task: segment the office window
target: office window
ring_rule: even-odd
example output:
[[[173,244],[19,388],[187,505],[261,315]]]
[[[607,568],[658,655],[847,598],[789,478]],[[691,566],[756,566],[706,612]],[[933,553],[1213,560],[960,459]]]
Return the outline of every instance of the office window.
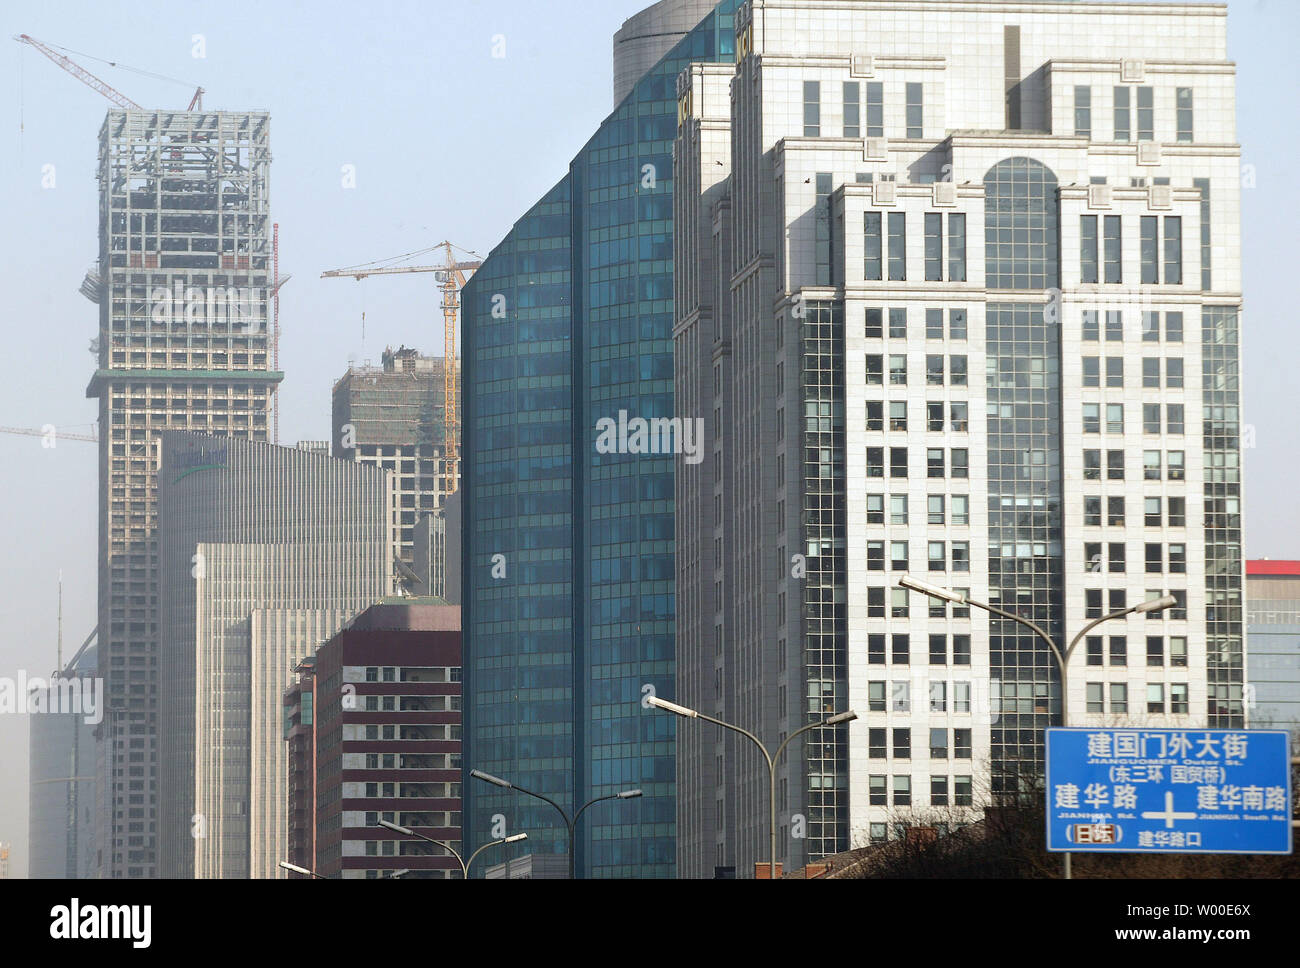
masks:
[[[1103,614],[1102,597],[1102,589],[1085,589],[1085,619],[1100,618]]]
[[[927,497],[927,522],[930,524],[945,524],[945,519],[944,496],[940,495],[931,495]]]
[[[910,683],[906,680],[896,680],[891,683],[891,712],[910,712]]]
[[[867,494],[866,499],[866,505],[867,523],[874,524],[884,524],[884,496],[880,494]],[[875,449],[878,453],[881,448],[868,448],[868,452]],[[870,476],[883,476],[883,467],[882,473]]]
[[[948,229],[949,233],[948,248],[948,277],[950,282],[966,282],[966,225],[964,213],[948,213]]]
[[[867,308],[865,311],[865,323],[864,336],[869,339],[878,338],[883,338],[883,310],[879,308]]]
[[[1182,342],[1183,338],[1183,314],[1180,312],[1169,312],[1165,314],[1165,339],[1169,342]]]
[[[1127,664],[1127,636],[1123,635],[1110,636],[1109,644],[1110,658],[1110,665],[1113,667],[1125,667]]]
[[[910,658],[910,635],[906,633],[896,633],[891,636],[891,660],[894,664],[903,665],[909,664]]]
[[[1125,500],[1123,496],[1110,496],[1107,500],[1107,522],[1108,526],[1123,526],[1125,522]]]
[[[882,712],[887,710],[887,695],[886,691],[887,683],[884,681],[870,681],[868,684],[868,709],[873,712],[878,711]]]
[[[1142,284],[1155,284],[1159,282],[1158,216],[1141,216],[1140,221],[1140,255],[1141,269],[1140,280]]]
[[[866,450],[866,470],[868,478],[883,478],[885,475],[884,458],[884,449],[877,447],[868,447]]]
[[[1143,358],[1142,363],[1142,384],[1143,388],[1158,388],[1160,385],[1160,358]],[[1158,417],[1157,420],[1157,429],[1153,432],[1158,432]]]
[[[866,82],[867,103],[866,132],[866,137],[883,137],[884,133],[883,120],[883,82]]]
[[[1184,405],[1180,404],[1168,404],[1166,407],[1166,432],[1171,435],[1182,435],[1184,432]]]
[[[890,450],[890,474],[891,478],[906,478],[908,475],[907,460],[907,447],[892,447]]]
[[[890,412],[889,429],[892,431],[905,431],[907,428],[907,405],[905,401],[894,401],[890,403]]]
[[[954,634],[952,640],[952,661],[954,666],[963,665],[970,665],[971,659],[971,638],[969,634]]]
[[[883,385],[883,356],[879,354],[867,354],[865,358],[865,379],[866,385]]]
[[[963,355],[953,355],[949,357],[949,381],[952,386],[964,386],[968,385],[968,371],[967,356]]]
[[[1149,527],[1160,527],[1162,522],[1161,497],[1144,497],[1144,524]]]
[[[887,796],[886,777],[883,775],[871,775],[869,778],[869,804],[874,805],[887,806]]]
[[[1186,636],[1171,636],[1169,642],[1169,666],[1177,668],[1186,668],[1188,664],[1187,641]]]
[[[1124,336],[1123,331],[1123,316],[1121,311],[1107,311],[1105,315],[1105,339],[1108,341],[1122,341]]]
[[[1086,657],[1086,665],[1091,666],[1104,666],[1104,638],[1101,636],[1088,636],[1085,641]]]
[[[907,339],[907,310],[904,306],[903,308],[891,308],[888,315],[889,323],[889,329],[888,334],[891,339]]]
[[[1161,409],[1159,404],[1142,404],[1142,412],[1143,434],[1159,434],[1161,430]],[[1147,375],[1144,361],[1143,385],[1146,386]]]
[[[944,336],[943,309],[926,309],[925,314],[926,338],[941,340]]]
[[[949,338],[953,340],[967,340],[967,315],[965,309],[949,309]],[[964,267],[963,269],[963,282],[964,280]]]
[[[1160,336],[1160,313],[1151,311],[1143,311],[1141,314],[1141,326],[1142,330],[1141,337],[1143,342],[1159,342]]]
[[[1109,434],[1123,434],[1123,404],[1113,404],[1106,404],[1106,432]]]
[[[963,759],[972,759],[972,730],[968,728],[958,728],[953,731],[953,751],[954,758]],[[954,705],[954,712],[969,712],[969,683],[956,683],[954,687],[965,687],[965,708],[961,708],[963,700],[955,700]]]
[[[1165,709],[1163,684],[1159,683],[1149,683],[1147,686],[1147,709],[1148,713],[1164,713]]]
[[[867,432],[879,432],[884,431],[883,402],[875,401],[865,401],[866,425]]]
[[[930,728],[930,757],[933,759],[948,759],[948,731],[944,728]]]
[[[1175,101],[1176,107],[1176,137],[1178,142],[1193,142],[1193,89],[1188,87],[1178,87],[1176,91]]]
[[[889,357],[889,378],[890,385],[906,385],[907,381],[907,358],[905,354],[894,354]]]
[[[1091,88],[1087,86],[1074,86],[1074,133],[1076,137],[1091,138]]]
[[[946,571],[946,545],[944,541],[930,541],[928,544],[928,571]]]
[[[1100,404],[1094,403],[1082,403],[1082,425],[1083,433],[1087,434],[1092,433],[1100,433],[1101,423],[1100,408]]]
[[[951,543],[952,565],[952,572],[969,572],[970,568],[970,561],[969,542],[963,541],[954,541]]]
[[[932,354],[926,356],[926,381],[928,385],[944,385],[945,377],[944,357],[940,354]]]
[[[908,495],[890,495],[890,524],[908,524]]]
[[[1163,546],[1159,543],[1145,543],[1145,567],[1146,573],[1163,573]]]
[[[1094,356],[1086,356],[1081,358],[1082,376],[1082,387],[1087,388],[1100,388],[1100,357]]]
[[[1163,667],[1164,663],[1164,644],[1163,637],[1157,636],[1148,636],[1146,639],[1147,661],[1146,663],[1148,667]]]
[[[804,117],[804,128],[803,132],[805,137],[820,137],[820,82],[814,81],[805,81],[803,85]]]
[[[1111,683],[1109,688],[1110,692],[1110,710],[1112,714],[1121,713],[1127,713],[1128,709],[1127,692],[1127,685],[1123,683]]]
[[[969,477],[969,468],[968,449],[964,448],[952,448],[950,458],[950,476],[954,479],[965,479]]]
[[[945,425],[944,406],[943,402],[927,402],[927,429],[930,431],[942,431]]]
[[[1097,227],[1098,217],[1094,215],[1081,215],[1081,283],[1098,283],[1098,231]]]
[[[1123,381],[1124,361],[1122,357],[1106,357],[1106,384],[1107,388],[1123,388]]]
[[[1186,523],[1186,499],[1182,497],[1170,497],[1168,500],[1168,527],[1184,527]]]
[[[947,703],[946,682],[940,681],[930,683],[930,708],[932,712],[947,712]]]
[[[1149,141],[1154,139],[1154,132],[1153,87],[1137,87],[1137,141]]]
[[[911,736],[911,732],[910,728],[895,728],[893,731],[893,755],[895,759],[910,759],[911,745],[910,740]]]
[[[926,281],[942,281],[943,249],[943,213],[924,213],[924,277]]]
[[[951,402],[950,407],[951,428],[955,432],[965,432],[969,430],[968,409],[968,404],[965,402]],[[954,370],[954,379],[956,378],[956,374]],[[965,357],[962,358],[964,364]]]
[[[935,634],[933,633],[929,635],[929,661],[931,665],[947,665],[947,635],[942,633]]]
[[[882,277],[882,213],[877,211],[869,211],[864,213],[864,279],[871,281],[880,281]]]
[[[882,844],[888,842],[888,833],[887,824],[882,822],[873,822],[869,824],[869,834],[870,844],[875,845]]]
[[[1173,574],[1178,574],[1185,573],[1187,569],[1187,562],[1186,545],[1182,543],[1170,543],[1168,551],[1168,571]]]
[[[1166,284],[1177,285],[1182,283],[1182,245],[1181,216],[1165,216],[1164,221],[1165,240],[1164,245],[1164,272]]]
[[[888,278],[892,281],[899,281],[906,280],[905,261],[905,212],[888,212]]]
[[[908,549],[909,543],[903,539],[903,541],[890,541],[891,557],[891,568],[894,570],[905,571],[908,569]]]
[[[909,601],[907,589],[895,587],[890,589],[891,595],[891,617],[899,618],[902,617],[908,617],[909,611]]]
[[[1170,685],[1170,708],[1169,710],[1171,714],[1185,714],[1189,712],[1188,687],[1186,683],[1174,683]]]
[[[1166,453],[1167,473],[1167,479],[1173,481],[1181,481],[1185,479],[1184,455],[1184,451],[1169,451]]]
[[[861,136],[860,114],[860,84],[856,82],[844,82],[843,87],[843,136],[855,138]]]
[[[868,664],[885,664],[885,634],[873,633],[868,635]]]
[[[1123,480],[1125,476],[1124,471],[1124,452],[1121,450],[1107,450],[1107,479],[1112,480]]]
[[[1102,522],[1102,498],[1098,496],[1084,496],[1084,525],[1101,527]],[[1086,408],[1090,405],[1085,405],[1085,414]],[[1087,418],[1085,415],[1085,427]]]
[[[886,730],[883,728],[869,728],[868,734],[869,758],[876,759],[883,759],[887,757],[886,738]]]
[[[1103,571],[1102,543],[1098,542],[1085,542],[1084,547],[1084,561],[1085,571],[1091,573],[1097,573]]]
[[[1084,310],[1081,314],[1081,340],[1086,341],[1099,341],[1100,337],[1099,319],[1097,310]],[[1094,237],[1095,235],[1095,224],[1094,226]]]
[[[870,540],[866,542],[866,564],[867,570],[884,571],[884,560],[885,554],[883,541],[875,540]]]
[[[1122,232],[1120,216],[1112,216],[1108,215],[1103,217],[1104,275],[1104,281],[1108,284],[1122,284]]]
[[[1126,87],[1115,87],[1113,92],[1114,96],[1114,140],[1118,142],[1129,142],[1131,138],[1130,90]]]
[[[905,87],[906,133],[906,138],[923,138],[923,87],[921,83],[907,83]]]
[[[1100,480],[1102,477],[1101,466],[1101,450],[1083,450],[1083,475],[1085,480]]]
[[[1099,682],[1088,682],[1086,685],[1086,712],[1090,714],[1098,714],[1104,712],[1104,684]]]
[[[972,783],[972,778],[970,775],[953,777],[954,789],[954,804],[957,806],[971,806],[973,802]]]
[[[1122,573],[1126,571],[1126,545],[1122,542],[1110,542],[1108,545],[1108,570],[1113,573]]]
[[[927,451],[927,478],[941,478],[945,477],[945,452],[943,448],[929,448]]]
[[[895,775],[893,778],[893,803],[897,806],[906,806],[911,804],[911,777],[907,775]]]

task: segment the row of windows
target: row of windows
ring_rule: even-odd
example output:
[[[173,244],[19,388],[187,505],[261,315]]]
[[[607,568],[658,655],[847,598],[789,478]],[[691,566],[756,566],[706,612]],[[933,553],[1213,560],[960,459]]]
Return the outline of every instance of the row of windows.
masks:
[[[1159,527],[1166,523],[1170,527],[1184,527],[1186,523],[1186,499],[1182,497],[1169,497],[1167,501],[1160,496],[1143,498],[1144,526]],[[1103,520],[1103,497],[1095,496],[1084,496],[1084,526],[1095,526],[1107,526],[1124,526],[1126,518],[1126,498],[1122,496],[1110,496],[1105,498],[1105,514]],[[1161,510],[1167,506],[1167,517]]]
[[[1162,319],[1165,342],[1183,343],[1184,321],[1183,312],[1168,312],[1142,311],[1140,315],[1141,327],[1140,334],[1142,342],[1157,342],[1161,341]],[[1104,333],[1106,341],[1122,342],[1125,336],[1123,315],[1121,311],[1111,310],[1101,313],[1095,310],[1084,310],[1081,315],[1081,338],[1085,341],[1100,341],[1102,334],[1102,322],[1104,318]]]
[[[929,634],[929,665],[948,665],[950,640],[952,665],[971,665],[971,637],[967,634],[958,634],[950,636],[945,633]],[[910,665],[910,635],[906,633],[894,633],[889,638],[889,656],[892,663],[898,665]],[[882,634],[869,634],[868,639],[868,664],[886,664],[886,636]]]
[[[1104,569],[1112,573],[1124,573],[1126,569],[1126,544],[1122,542],[1107,543],[1107,553],[1103,557],[1101,542],[1084,542],[1085,570],[1089,572],[1100,572]],[[1146,574],[1165,572],[1165,545],[1158,543],[1145,543],[1144,555]],[[1177,574],[1186,573],[1187,567],[1186,545],[1182,543],[1169,543],[1167,572]]]
[[[952,758],[972,759],[972,730],[968,728],[959,728],[950,731],[946,728],[930,728],[929,733],[929,754],[931,759],[948,759],[951,750]],[[874,759],[889,759],[890,751],[887,740],[892,738],[892,759],[910,759],[912,755],[912,729],[905,727],[889,730],[882,728],[869,728],[868,733],[868,757]]]
[[[927,495],[927,524],[942,525],[949,522],[954,525],[964,526],[969,524],[969,495]],[[867,494],[866,499],[866,519],[868,524],[880,524],[903,525],[909,523],[908,495],[888,495],[888,519],[886,523],[886,494]]]
[[[365,761],[365,769],[459,769],[461,765],[461,754],[457,753],[408,754],[376,753],[367,753]]]
[[[876,806],[908,806],[912,805],[912,777],[908,775],[893,775],[892,780],[892,802],[888,795],[890,787],[887,775],[869,775],[869,805]],[[972,776],[955,776],[951,778],[952,806],[969,806],[973,804]],[[931,776],[930,805],[935,806],[949,806],[949,776]]]
[[[899,211],[866,211],[864,215],[864,279],[870,281],[905,281],[907,277],[906,252],[906,231],[907,213]],[[924,249],[924,280],[929,281],[943,281],[945,264],[947,268],[947,281],[966,282],[966,227],[964,213],[947,213],[947,258],[945,263],[944,254],[943,213],[924,213],[925,244]]]
[[[461,666],[443,667],[398,667],[385,666],[381,667],[366,667],[366,682],[460,682],[462,670]]]
[[[870,307],[865,310],[865,321],[864,336],[868,339],[908,339],[908,307],[891,307],[887,309]],[[925,339],[942,340],[945,335],[944,319],[945,314],[943,309],[926,308],[925,313]],[[947,336],[953,340],[967,340],[967,309],[949,309],[947,313],[948,327]],[[885,327],[886,318],[888,323],[887,331]]]
[[[1098,388],[1102,386],[1102,358],[1095,356],[1083,356],[1082,361],[1082,385],[1086,388]],[[1184,359],[1175,357],[1163,359],[1164,387],[1171,388],[1184,388]],[[1142,388],[1161,388],[1162,359],[1149,357],[1142,360]],[[1105,357],[1105,387],[1110,388],[1122,388],[1124,384],[1124,359],[1120,357]]]
[[[1108,600],[1106,607],[1103,612],[1103,589],[1085,589],[1085,618],[1100,618],[1105,614],[1121,611],[1127,607],[1127,594],[1125,589],[1106,589]],[[1167,592],[1176,599],[1176,604],[1167,610],[1160,610],[1141,613],[1146,621],[1162,621],[1167,617],[1171,619],[1187,619],[1186,591],[1182,589],[1174,589]],[[1145,600],[1151,601],[1162,597],[1167,593],[1158,589],[1146,589]]]
[[[1101,433],[1103,429],[1102,405],[1095,403],[1084,403],[1081,408],[1083,433]],[[1168,404],[1164,410],[1165,418],[1164,423],[1165,431],[1171,435],[1183,435],[1185,427],[1185,412],[1183,404]],[[1106,404],[1104,427],[1107,434],[1121,434],[1125,433],[1123,404]],[[1160,404],[1142,404],[1143,433],[1160,435],[1162,425]]]
[[[365,783],[365,798],[370,799],[382,798],[388,799],[395,798],[459,799],[461,795],[461,783],[430,783],[406,783],[384,782],[383,783]]]
[[[964,400],[946,404],[940,401],[926,403],[926,430],[931,431],[943,431],[947,428],[955,432],[965,432],[969,430],[968,404]],[[888,403],[889,415],[887,426],[885,419],[885,403],[881,401],[867,401],[865,405],[866,411],[866,431],[871,432],[892,431],[906,431],[908,427],[908,406],[906,401],[892,401]],[[945,408],[949,416],[945,420]]]
[[[844,82],[842,87],[843,107],[843,137],[884,137],[884,86],[882,82]],[[820,137],[822,132],[821,114],[822,86],[820,81],[804,81],[803,86],[803,133],[805,137]],[[923,134],[923,85],[918,82],[907,82],[904,87],[905,109],[905,130],[907,138],[921,138]]]
[[[1086,711],[1091,714],[1111,713],[1118,714],[1129,712],[1128,684],[1124,683],[1106,683],[1088,682],[1086,686]],[[1146,709],[1148,713],[1162,714],[1166,712],[1173,714],[1185,714],[1189,713],[1188,683],[1173,683],[1168,685],[1168,707],[1166,707],[1166,685],[1162,683],[1147,683],[1146,688],[1147,700]],[[1109,690],[1109,706],[1105,701],[1105,694]]]
[[[1164,479],[1175,481],[1185,480],[1185,451],[1166,451],[1164,455]],[[1125,480],[1125,452],[1121,450],[1106,450],[1105,480]],[[1083,454],[1083,476],[1085,480],[1102,480],[1102,450],[1084,449]],[[1159,450],[1143,451],[1143,480],[1162,480],[1162,456]]]
[[[926,384],[942,386],[946,383],[955,386],[968,386],[968,372],[967,355],[952,355],[947,358],[947,368],[943,354],[929,354],[925,356]],[[886,356],[881,354],[867,354],[865,358],[865,381],[868,386],[884,385],[885,364]],[[907,385],[907,354],[890,354],[888,358],[889,385]]]
[[[461,695],[407,696],[386,696],[366,695],[365,700],[365,712],[382,711],[398,711],[399,707],[401,711],[429,712],[442,711],[457,711],[461,709]]]
[[[1123,240],[1122,215],[1103,215],[1099,257],[1098,215],[1081,215],[1081,283],[1121,284],[1123,280],[1122,261]],[[1177,285],[1182,283],[1182,243],[1181,216],[1165,216],[1163,261],[1160,254],[1159,216],[1140,216],[1140,283],[1145,284],[1160,284],[1162,272],[1165,284]]]
[[[946,476],[955,479],[965,479],[969,477],[969,452],[967,448],[952,448],[945,454],[945,448],[926,448],[926,478],[941,479]],[[908,447],[879,448],[869,446],[866,450],[867,478],[886,478],[885,453],[888,449],[888,478],[908,478]]]
[[[868,712],[911,712],[911,682],[907,680],[874,680],[868,682]],[[959,714],[971,713],[971,683],[967,681],[957,681],[950,683],[942,681],[931,681],[929,685],[929,708],[931,712],[948,712],[949,688],[951,684],[951,712]]]
[[[1166,654],[1166,639],[1162,636],[1146,636],[1146,663],[1148,667],[1164,667],[1167,654],[1169,667],[1188,667],[1187,640],[1186,636],[1169,636]],[[1112,667],[1127,667],[1127,636],[1109,636],[1109,651],[1104,650],[1106,643],[1103,636],[1088,636],[1085,641],[1086,664],[1090,666],[1102,666],[1108,664]]]
[[[1147,86],[1115,86],[1112,90],[1113,124],[1114,142],[1129,142],[1133,140],[1133,125],[1136,120],[1137,141],[1154,140],[1154,88]],[[1175,90],[1176,138],[1178,142],[1193,142],[1194,89],[1178,86]],[[1092,87],[1078,84],[1074,89],[1074,132],[1077,137],[1092,138]]]

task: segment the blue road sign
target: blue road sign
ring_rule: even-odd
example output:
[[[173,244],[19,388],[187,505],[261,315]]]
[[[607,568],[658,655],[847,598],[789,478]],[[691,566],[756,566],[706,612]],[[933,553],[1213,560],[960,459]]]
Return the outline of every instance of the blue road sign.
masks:
[[[1128,728],[1053,728],[1046,730],[1048,850],[1064,852],[1291,853],[1292,845],[1289,734],[1279,730],[1179,730]]]

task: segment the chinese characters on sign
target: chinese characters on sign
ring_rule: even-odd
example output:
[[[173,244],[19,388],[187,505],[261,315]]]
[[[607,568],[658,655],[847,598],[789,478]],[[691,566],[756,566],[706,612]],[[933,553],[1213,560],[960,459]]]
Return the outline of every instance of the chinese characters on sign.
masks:
[[[1289,853],[1291,849],[1291,798],[1288,735],[1285,731],[1181,730],[1078,728],[1047,730],[1047,767],[1048,849],[1056,851],[1133,851]]]

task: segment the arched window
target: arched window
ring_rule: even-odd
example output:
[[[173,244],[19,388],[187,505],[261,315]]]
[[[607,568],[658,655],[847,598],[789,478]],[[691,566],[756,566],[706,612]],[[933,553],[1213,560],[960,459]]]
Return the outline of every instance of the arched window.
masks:
[[[1057,179],[1052,171],[1033,158],[1015,157],[1000,162],[989,170],[984,180],[986,195],[986,285],[988,289],[1041,291],[1058,286],[1058,222]]]

